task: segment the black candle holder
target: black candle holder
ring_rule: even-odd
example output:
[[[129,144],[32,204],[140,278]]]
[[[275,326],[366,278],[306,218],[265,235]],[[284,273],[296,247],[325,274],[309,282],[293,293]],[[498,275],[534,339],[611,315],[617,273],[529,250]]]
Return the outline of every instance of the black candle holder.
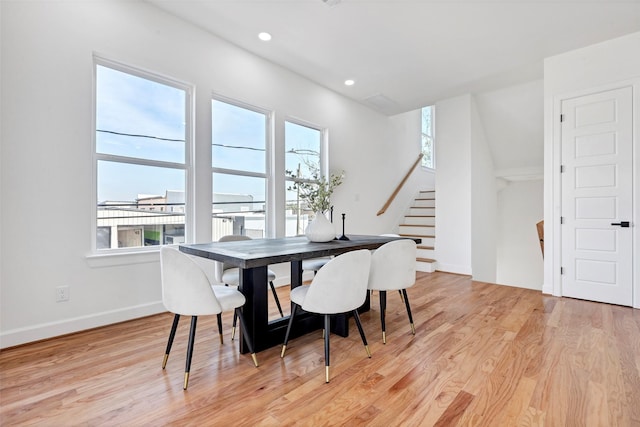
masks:
[[[350,240],[345,234],[345,218],[346,214],[344,213],[342,213],[342,234],[339,240],[347,241]]]

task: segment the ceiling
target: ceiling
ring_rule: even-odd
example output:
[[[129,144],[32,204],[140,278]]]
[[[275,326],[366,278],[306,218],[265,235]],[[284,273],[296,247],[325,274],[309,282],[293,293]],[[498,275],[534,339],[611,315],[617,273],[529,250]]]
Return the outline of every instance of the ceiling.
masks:
[[[508,182],[543,178],[543,58],[635,32],[640,31],[640,0],[325,0],[254,0],[146,0],[151,3],[205,30],[388,116],[417,109],[454,96],[473,93],[492,157],[496,176]],[[270,42],[260,41],[257,36],[263,30],[274,36]],[[344,86],[345,79],[356,80],[353,86]]]
[[[640,0],[341,0],[241,0],[146,0],[151,3],[230,42],[387,115],[410,111],[456,95],[485,92],[542,78],[544,58],[640,30]],[[259,41],[257,34],[262,31],[270,32],[274,38],[268,42]],[[345,79],[356,80],[353,86],[344,86]]]

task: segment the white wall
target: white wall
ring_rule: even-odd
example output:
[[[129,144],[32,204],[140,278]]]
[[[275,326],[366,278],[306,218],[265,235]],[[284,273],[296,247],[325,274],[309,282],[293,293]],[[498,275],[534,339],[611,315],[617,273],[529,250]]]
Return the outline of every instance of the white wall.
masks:
[[[335,199],[334,222],[341,223],[340,214],[346,213],[345,229],[347,233],[378,234],[397,232],[397,227],[407,208],[419,190],[434,188],[434,173],[418,169],[413,172],[384,215],[377,216],[377,212],[381,209],[416,160],[421,150],[421,122],[420,109],[384,119],[385,127],[365,131],[366,123],[354,123],[348,127],[349,135],[340,136],[340,140],[345,142],[331,148],[331,160],[332,168],[346,170],[346,180],[337,193]],[[348,122],[353,122],[351,115],[343,118]],[[336,138],[336,131],[331,130],[331,138]],[[374,139],[370,139],[373,132],[377,133]],[[337,224],[338,232],[341,233],[341,225]]]
[[[436,153],[437,170],[436,175],[436,236],[435,251],[439,270],[472,275],[475,280],[491,282],[496,281],[496,225],[497,203],[495,178],[492,156],[475,102],[471,95],[465,95],[436,103],[436,121],[435,125],[437,146]]]
[[[559,148],[560,144],[558,128],[559,103],[563,99],[632,84],[634,101],[634,217],[632,221],[636,226],[631,230],[634,234],[634,254],[640,253],[639,203],[640,199],[640,144],[638,136],[640,125],[640,32],[545,59],[544,86],[545,117],[544,121],[545,157],[544,211],[545,229],[544,292],[560,295],[560,237],[559,228],[560,206],[559,168],[560,160]],[[636,255],[634,265],[634,306],[640,308],[640,264]]]
[[[1,26],[1,198],[0,224],[2,263],[0,282],[0,346],[4,347],[162,311],[157,252],[107,257],[91,257],[91,206],[95,203],[92,180],[92,57],[94,53],[195,85],[196,157],[195,172],[199,183],[196,209],[206,212],[210,206],[210,97],[213,92],[276,111],[276,151],[280,150],[272,166],[283,171],[283,118],[292,116],[329,128],[331,169],[344,169],[347,179],[335,192],[336,213],[347,213],[347,233],[379,233],[395,226],[396,217],[375,215],[418,153],[420,148],[403,125],[408,117],[389,119],[187,24],[143,2],[97,0],[89,2],[0,2]],[[196,225],[196,241],[207,241],[211,224],[204,214]],[[54,289],[62,284],[70,287],[70,301],[56,304]],[[277,203],[283,201],[283,180],[274,183]],[[409,199],[402,197],[395,202],[405,206]]]
[[[543,80],[539,79],[521,84],[505,87],[475,95],[476,101],[488,141],[491,147],[492,156],[497,175],[510,177],[515,176],[529,175],[533,170],[541,179],[543,171],[543,156],[544,152],[543,139],[543,103],[544,89]]]
[[[475,95],[477,107],[487,141],[491,147],[491,153],[496,177],[503,178],[498,180],[508,187],[497,192],[497,220],[495,237],[496,245],[496,281],[501,284],[538,289],[542,287],[543,266],[534,224],[541,220],[544,200],[542,192],[543,160],[543,101],[544,91],[543,80],[541,79]],[[474,277],[475,273],[476,250],[474,250]]]
[[[497,278],[496,283],[538,290],[542,290],[543,274],[543,258],[540,248],[536,225],[543,217],[543,180],[538,180],[508,182],[505,187],[498,192],[497,239]]]
[[[384,202],[409,171],[415,162],[421,150],[421,134],[416,133],[415,129],[421,129],[422,123],[422,114],[421,109],[390,117],[395,136],[401,141],[412,142],[417,148],[410,157],[405,153],[398,153],[398,148],[393,149],[386,155],[392,165],[397,165],[396,169],[390,167],[388,173],[394,173],[393,182],[389,182],[382,193],[386,195]],[[413,171],[394,201],[389,207],[384,215],[391,220],[392,229],[378,229],[379,234],[398,232],[398,224],[403,223],[409,205],[413,202],[419,190],[435,190],[435,171],[423,168],[419,165]],[[378,210],[383,207],[382,203]]]
[[[437,142],[436,155],[436,231],[435,252],[439,270],[463,274],[472,274],[471,205],[471,121],[470,94],[436,102],[435,138]]]
[[[474,280],[496,283],[496,243],[497,225],[496,221],[497,209],[497,191],[492,154],[485,135],[483,124],[479,116],[475,100],[471,98],[470,110],[471,148],[471,214],[472,248],[472,275]]]

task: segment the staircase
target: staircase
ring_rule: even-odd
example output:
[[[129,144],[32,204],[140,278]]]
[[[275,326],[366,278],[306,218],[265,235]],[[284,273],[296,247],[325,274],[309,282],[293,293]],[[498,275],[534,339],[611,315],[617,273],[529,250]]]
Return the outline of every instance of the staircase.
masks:
[[[435,233],[435,191],[420,191],[413,204],[409,209],[402,222],[399,226],[399,234],[402,236],[418,238],[422,239],[422,243],[417,246],[417,271],[426,272],[432,272],[436,270],[436,260],[434,259]]]

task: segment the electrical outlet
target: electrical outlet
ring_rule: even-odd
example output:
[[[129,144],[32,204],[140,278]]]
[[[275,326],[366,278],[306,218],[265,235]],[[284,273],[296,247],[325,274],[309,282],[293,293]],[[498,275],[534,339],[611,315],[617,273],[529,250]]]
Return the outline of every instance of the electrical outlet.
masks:
[[[70,291],[69,286],[60,286],[56,288],[56,302],[64,302],[69,300],[70,296]]]

